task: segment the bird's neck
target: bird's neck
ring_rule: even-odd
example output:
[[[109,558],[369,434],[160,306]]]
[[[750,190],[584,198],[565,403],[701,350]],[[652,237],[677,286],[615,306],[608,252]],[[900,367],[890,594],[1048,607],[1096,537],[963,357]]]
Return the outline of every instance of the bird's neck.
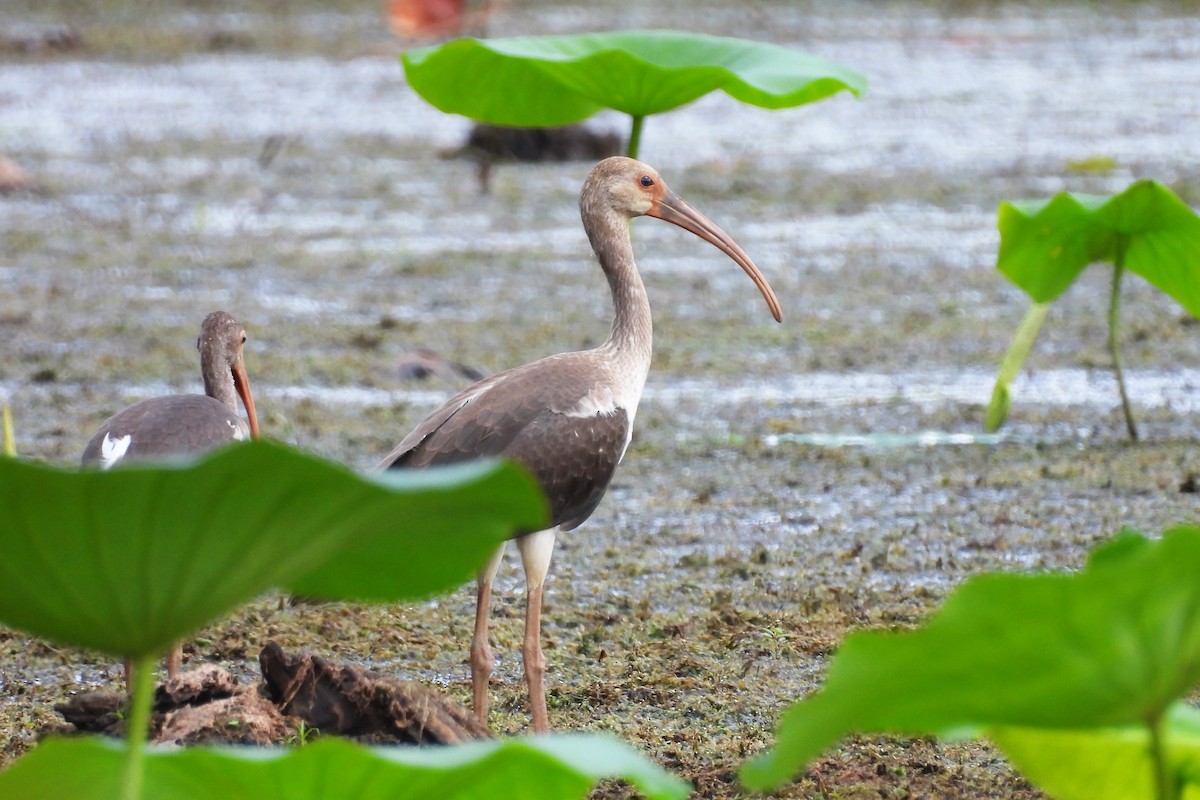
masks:
[[[644,382],[651,360],[653,340],[651,310],[645,288],[634,260],[628,220],[621,215],[606,215],[603,226],[597,231],[589,231],[592,245],[596,252],[609,284],[614,306],[614,317],[609,338],[602,347],[610,352],[629,371],[636,375]]]
[[[206,394],[221,402],[232,410],[235,415],[238,411],[238,397],[234,383],[233,376],[229,368],[220,363],[220,359],[202,358],[202,372],[204,380]]]

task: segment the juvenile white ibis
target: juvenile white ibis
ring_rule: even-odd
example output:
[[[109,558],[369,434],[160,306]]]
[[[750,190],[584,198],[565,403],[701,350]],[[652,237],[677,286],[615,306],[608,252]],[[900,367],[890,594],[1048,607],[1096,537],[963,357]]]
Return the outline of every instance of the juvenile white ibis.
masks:
[[[82,465],[107,469],[121,463],[202,453],[248,436],[258,438],[259,428],[255,407],[243,361],[243,351],[246,335],[244,328],[228,313],[218,310],[205,317],[197,343],[206,395],[171,395],[139,401],[106,420],[90,440],[82,455]],[[181,666],[182,648],[176,644],[167,658],[168,676],[174,676]],[[247,413],[248,424],[239,417],[237,403],[239,395]],[[129,661],[125,666],[127,685],[131,678]]]
[[[584,228],[610,285],[615,313],[609,338],[596,349],[554,355],[486,378],[455,395],[417,426],[381,463],[382,468],[409,468],[448,464],[485,457],[507,457],[523,464],[537,479],[549,502],[551,527],[516,538],[526,576],[527,598],[523,654],[534,731],[549,728],[544,691],[545,661],[540,642],[540,617],[544,584],[557,531],[570,531],[584,522],[596,509],[630,441],[633,422],[651,361],[652,328],[650,303],[634,260],[628,220],[644,214],[668,221],[703,238],[731,257],[756,283],[777,322],[782,320],[779,303],[765,278],[739,245],[707,218],[672,192],[653,168],[629,158],[615,157],[602,160],[588,175],[581,192],[580,209]],[[471,650],[473,705],[477,717],[486,723],[489,679],[494,663],[487,634],[491,587],[504,549],[500,547],[478,577],[477,614]]]

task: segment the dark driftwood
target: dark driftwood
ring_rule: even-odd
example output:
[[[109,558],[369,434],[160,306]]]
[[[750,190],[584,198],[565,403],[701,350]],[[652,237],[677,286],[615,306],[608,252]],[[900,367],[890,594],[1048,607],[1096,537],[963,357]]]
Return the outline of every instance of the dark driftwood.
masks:
[[[289,657],[276,643],[267,643],[259,658],[267,694],[285,714],[301,718],[324,734],[331,733],[376,741],[394,741],[418,744],[455,744],[492,735],[489,729],[464,710],[435,692],[415,683],[392,679],[349,664],[331,664],[319,656],[304,654]]]
[[[90,733],[105,733],[120,729],[121,711],[125,707],[126,696],[123,692],[101,691],[94,691],[74,695],[65,701],[54,705],[54,710],[79,732]]]

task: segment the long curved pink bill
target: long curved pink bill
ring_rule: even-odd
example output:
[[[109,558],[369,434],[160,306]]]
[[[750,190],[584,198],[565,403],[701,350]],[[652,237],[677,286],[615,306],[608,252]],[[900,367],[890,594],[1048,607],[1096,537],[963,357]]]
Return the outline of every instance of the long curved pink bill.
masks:
[[[250,429],[251,437],[255,439],[259,438],[259,425],[256,410],[247,375],[244,367],[239,364],[233,370],[234,384],[246,410]]]
[[[766,301],[776,322],[782,322],[781,307],[772,289],[763,275],[742,248],[717,225],[673,192],[669,193],[654,204],[647,214],[679,226],[714,245],[738,264],[753,281]]]

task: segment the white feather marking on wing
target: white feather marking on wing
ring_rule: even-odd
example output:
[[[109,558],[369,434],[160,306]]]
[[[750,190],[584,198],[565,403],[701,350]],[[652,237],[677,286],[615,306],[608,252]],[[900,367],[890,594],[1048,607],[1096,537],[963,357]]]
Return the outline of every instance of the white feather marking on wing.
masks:
[[[101,469],[107,469],[115,465],[126,453],[131,443],[133,437],[129,434],[113,439],[110,432],[106,432],[105,436],[101,444]]]
[[[619,403],[611,387],[606,385],[597,385],[573,406],[563,411],[564,415],[575,418],[586,418],[601,415],[611,415],[618,409]]]
[[[244,441],[247,437],[247,431],[239,421],[230,420],[226,420],[232,431],[232,438],[237,441]]]

